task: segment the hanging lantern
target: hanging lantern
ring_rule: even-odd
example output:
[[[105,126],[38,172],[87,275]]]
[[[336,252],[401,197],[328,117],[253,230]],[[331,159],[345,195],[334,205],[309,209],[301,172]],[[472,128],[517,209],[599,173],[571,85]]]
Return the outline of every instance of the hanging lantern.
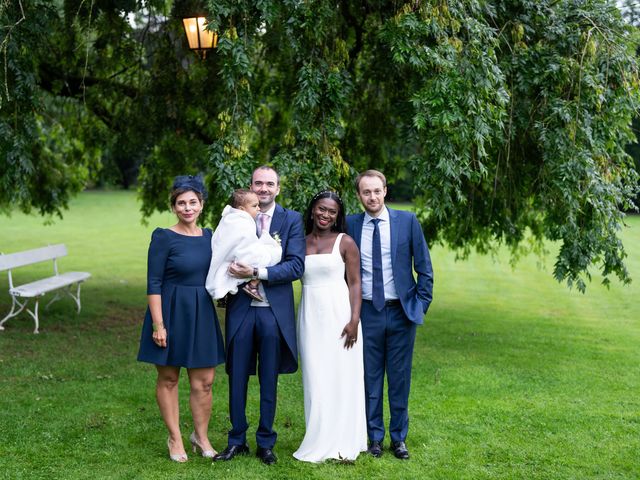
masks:
[[[190,50],[193,50],[202,55],[203,59],[206,55],[206,51],[217,47],[218,36],[217,33],[206,29],[207,24],[205,16],[199,16],[197,17],[193,17],[183,18],[183,24],[188,41]]]

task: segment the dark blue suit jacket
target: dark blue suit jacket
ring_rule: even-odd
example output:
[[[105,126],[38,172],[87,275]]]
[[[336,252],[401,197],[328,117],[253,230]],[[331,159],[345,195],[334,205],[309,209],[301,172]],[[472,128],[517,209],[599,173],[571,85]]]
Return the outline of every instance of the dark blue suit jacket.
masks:
[[[291,373],[297,371],[297,349],[294,308],[294,299],[292,282],[302,277],[304,270],[304,262],[306,247],[303,230],[302,216],[297,212],[286,209],[276,204],[269,231],[272,236],[277,233],[280,239],[283,252],[281,262],[274,266],[267,268],[269,281],[263,281],[263,286],[282,335],[288,348],[282,349],[279,373]],[[227,296],[227,304],[225,320],[225,332],[227,351],[234,336],[245,317],[251,305],[251,298],[243,293]],[[231,366],[228,360],[225,365],[228,373]],[[251,371],[255,375],[255,357]],[[244,348],[240,344],[234,348]]]
[[[415,215],[411,212],[395,210],[388,208],[390,220],[392,267],[395,286],[405,314],[409,320],[417,324],[422,324],[424,315],[427,311],[432,300],[433,280],[433,272],[429,253],[422,229]],[[347,216],[347,222],[348,232],[360,249],[364,217],[364,213]],[[417,275],[417,280],[413,273],[414,269]]]

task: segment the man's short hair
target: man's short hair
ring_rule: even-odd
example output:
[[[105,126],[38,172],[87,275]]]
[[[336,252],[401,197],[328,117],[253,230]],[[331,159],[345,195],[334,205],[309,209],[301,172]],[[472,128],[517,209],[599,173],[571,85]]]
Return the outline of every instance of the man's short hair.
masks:
[[[276,170],[272,167],[268,165],[264,165],[257,167],[252,173],[251,179],[251,183],[253,183],[253,178],[256,171],[261,170],[268,170],[272,171],[276,174],[277,180],[277,185],[280,185],[280,176]]]
[[[360,173],[356,178],[355,183],[356,191],[359,192],[359,185],[362,178],[367,176],[380,178],[379,179],[382,181],[383,187],[386,187],[387,185],[386,177],[380,172],[376,170],[371,169]]]

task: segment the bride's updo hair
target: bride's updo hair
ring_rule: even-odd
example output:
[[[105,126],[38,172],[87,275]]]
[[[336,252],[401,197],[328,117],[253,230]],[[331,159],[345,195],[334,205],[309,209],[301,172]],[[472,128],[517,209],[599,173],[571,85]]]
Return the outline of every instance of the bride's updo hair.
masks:
[[[331,227],[331,231],[342,233],[346,233],[346,219],[343,202],[340,197],[336,192],[329,190],[323,190],[316,194],[311,200],[305,212],[304,218],[305,228],[305,234],[309,234],[313,229],[313,221],[312,212],[317,202],[322,199],[328,198],[334,200],[339,207],[336,222]]]

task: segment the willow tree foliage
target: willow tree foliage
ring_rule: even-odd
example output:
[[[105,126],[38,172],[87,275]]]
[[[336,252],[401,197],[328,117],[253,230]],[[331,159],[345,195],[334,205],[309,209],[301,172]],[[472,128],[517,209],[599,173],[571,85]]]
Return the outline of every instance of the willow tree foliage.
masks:
[[[178,16],[194,2],[75,0],[52,2],[1,0],[4,64],[0,108],[1,150],[7,166],[0,188],[0,208],[13,203],[49,212],[57,210],[101,161],[137,155],[141,163],[139,182],[144,214],[166,207],[166,190],[173,174],[205,172],[211,191],[208,219],[213,222],[232,189],[247,185],[252,168],[266,162],[276,167],[283,178],[281,203],[301,211],[314,191],[328,187],[342,191],[351,210],[356,208],[352,182],[356,171],[373,166],[386,172],[392,182],[403,177],[412,184],[421,220],[430,243],[443,242],[464,255],[474,248],[484,253],[506,244],[515,257],[528,249],[541,250],[546,239],[559,242],[554,276],[583,290],[593,268],[602,272],[606,284],[613,274],[623,282],[629,281],[619,234],[638,187],[638,177],[623,147],[633,139],[630,124],[640,101],[635,39],[613,1],[581,0],[447,1],[205,0],[210,27],[220,33],[218,49],[201,62],[184,50]],[[58,196],[38,195],[34,176],[43,173]],[[50,43],[31,40],[28,34],[47,30],[58,36]],[[21,10],[50,5],[45,16],[21,14]],[[51,59],[51,48],[64,53]],[[50,174],[68,168],[70,175]]]
[[[233,171],[236,164],[251,164],[266,137],[270,142],[269,159],[302,187],[286,193],[290,205],[304,204],[309,186],[330,182],[349,191],[341,182],[348,169],[377,165],[391,170],[408,167],[421,211],[421,218],[429,240],[445,242],[466,254],[472,247],[485,252],[504,242],[516,257],[523,247],[541,248],[544,238],[561,242],[554,275],[583,290],[590,266],[598,266],[607,281],[611,273],[628,282],[619,230],[623,224],[623,209],[631,208],[638,178],[623,147],[631,140],[630,122],[638,103],[638,75],[633,42],[613,2],[557,1],[484,2],[480,1],[383,2],[217,1],[210,3],[211,25],[224,35],[220,50],[221,78],[228,92],[223,133],[211,147],[212,172]]]

